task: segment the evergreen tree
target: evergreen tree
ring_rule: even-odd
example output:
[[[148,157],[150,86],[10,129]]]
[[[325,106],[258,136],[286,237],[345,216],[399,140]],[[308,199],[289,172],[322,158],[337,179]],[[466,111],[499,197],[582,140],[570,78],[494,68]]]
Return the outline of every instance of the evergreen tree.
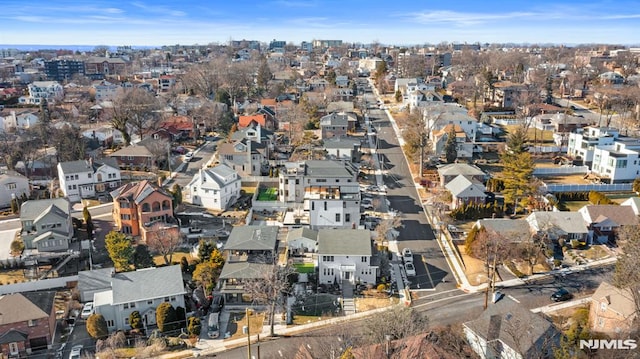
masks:
[[[108,337],[108,327],[105,318],[100,314],[93,314],[89,316],[86,322],[86,328],[87,332],[92,338],[97,339],[104,339]]]
[[[456,137],[456,132],[454,126],[451,126],[448,136],[447,140],[444,146],[444,150],[447,163],[454,163],[458,156],[457,150]]]
[[[155,265],[153,258],[149,250],[147,245],[140,244],[135,247],[133,254],[132,259],[133,264],[136,269],[149,268],[154,267]]]
[[[93,238],[94,224],[93,224],[91,215],[87,207],[85,206],[84,205],[83,212],[83,217],[85,222],[88,240],[92,240]]]
[[[108,252],[109,256],[114,264],[116,271],[130,271],[130,264],[133,256],[134,250],[131,244],[131,240],[124,234],[116,231],[110,231],[105,238],[105,245]]]
[[[139,329],[143,328],[143,323],[142,318],[139,312],[140,311],[133,311],[129,316],[129,323],[132,329]]]
[[[505,200],[505,204],[512,204],[516,213],[518,204],[526,204],[527,200],[535,191],[534,185],[532,183],[533,173],[535,166],[532,156],[529,152],[513,152],[505,151],[500,156],[503,168],[499,176],[502,179],[504,188],[502,192]]]
[[[161,332],[169,332],[174,330],[178,328],[177,317],[176,312],[172,305],[168,302],[162,302],[156,309],[156,321],[158,328]]]

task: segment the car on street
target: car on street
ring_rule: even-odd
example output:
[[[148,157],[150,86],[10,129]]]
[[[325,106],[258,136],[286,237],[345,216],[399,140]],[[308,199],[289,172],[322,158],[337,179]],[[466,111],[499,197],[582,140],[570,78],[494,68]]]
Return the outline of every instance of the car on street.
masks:
[[[405,263],[413,263],[413,255],[411,249],[407,248],[404,248],[402,253],[402,257]]]
[[[195,154],[191,151],[187,152],[184,156],[184,160],[185,162],[189,162],[193,159],[194,155]]]
[[[552,294],[550,298],[552,301],[557,302],[565,301],[569,300],[573,298],[573,295],[566,289],[564,288],[560,288]]]
[[[405,263],[405,271],[408,277],[415,277],[416,275],[416,271],[414,266],[413,263]]]
[[[93,314],[93,302],[87,302],[83,307],[82,311],[80,316],[81,316],[82,319],[86,319]]]
[[[73,346],[70,353],[68,358],[71,359],[79,359],[81,358],[81,354],[83,347],[83,345],[75,345],[77,346]]]

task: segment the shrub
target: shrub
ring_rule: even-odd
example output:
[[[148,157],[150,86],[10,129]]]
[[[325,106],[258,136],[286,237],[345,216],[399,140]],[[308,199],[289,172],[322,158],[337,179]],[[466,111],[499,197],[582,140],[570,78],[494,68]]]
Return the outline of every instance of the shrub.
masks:
[[[526,275],[516,268],[515,264],[512,262],[506,262],[506,266],[516,277],[521,278],[525,277]]]
[[[386,289],[386,285],[384,284],[379,284],[377,287],[377,291],[380,292],[384,292]]]
[[[108,337],[108,329],[106,321],[101,314],[93,314],[87,319],[86,326],[87,332],[92,338],[97,339],[104,339]]]
[[[562,263],[562,261],[558,259],[554,259],[554,262],[553,260],[554,267],[559,267]]]

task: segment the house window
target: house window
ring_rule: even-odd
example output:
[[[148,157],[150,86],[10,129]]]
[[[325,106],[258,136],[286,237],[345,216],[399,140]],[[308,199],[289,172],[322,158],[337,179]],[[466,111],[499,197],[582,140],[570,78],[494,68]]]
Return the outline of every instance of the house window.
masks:
[[[150,305],[154,304],[153,303],[153,300],[147,300],[147,304]]]
[[[92,178],[92,174],[90,173],[88,173],[88,178]]]
[[[130,318],[126,317],[124,319],[126,325],[129,325],[129,319]]]
[[[37,325],[37,320],[29,320],[28,322],[28,326],[31,327],[33,327]]]
[[[115,325],[114,320],[107,320],[106,323],[107,321],[107,326],[110,327],[114,327]]]
[[[327,211],[327,205],[328,207],[327,202],[327,201],[324,201],[324,210]]]
[[[600,306],[601,311],[603,312],[607,310],[607,306],[606,302],[602,302]]]
[[[323,262],[333,262],[334,260],[334,256],[323,256]]]
[[[9,183],[5,185],[6,189],[9,190],[16,189],[17,187],[16,183]]]
[[[335,222],[340,222],[341,217],[340,213],[336,213],[335,218]]]
[[[364,263],[368,262],[367,261],[367,257],[366,256],[362,256],[361,258],[361,262]]]
[[[121,214],[121,220],[131,220],[131,215],[129,214]]]
[[[164,302],[169,302],[170,300],[170,298],[169,297],[165,297],[164,300]]]
[[[9,348],[10,354],[15,355],[19,354],[19,350],[18,343],[16,342],[10,342],[9,344]]]
[[[295,182],[296,185],[300,184],[299,183],[299,179],[296,179]]]

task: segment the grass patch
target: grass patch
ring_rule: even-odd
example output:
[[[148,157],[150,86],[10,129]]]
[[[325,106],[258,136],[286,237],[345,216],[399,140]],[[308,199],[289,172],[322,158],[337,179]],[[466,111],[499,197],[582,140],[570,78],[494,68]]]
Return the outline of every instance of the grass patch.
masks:
[[[321,294],[310,295],[306,297],[302,303],[297,303],[293,306],[294,318],[299,315],[304,316],[309,316],[320,317],[324,315],[331,315],[336,309],[335,303],[337,299],[336,295],[325,293],[319,293]]]
[[[597,260],[605,258],[609,256],[609,253],[600,245],[594,245],[589,248],[585,250],[580,253],[584,258],[591,260]]]
[[[17,270],[4,270],[0,271],[0,285],[19,283],[21,283],[25,281],[24,271],[21,269]]]
[[[295,315],[294,314],[293,320],[293,324],[295,325],[299,325],[311,323],[319,321],[323,319],[322,317],[315,316]]]
[[[277,199],[277,192],[278,192],[277,188],[271,187],[269,188],[260,188],[259,191],[257,199],[259,201],[276,201]]]
[[[562,201],[561,205],[562,204],[561,208],[567,211],[575,212],[577,211],[584,206],[589,204],[589,202],[587,201]]]
[[[187,261],[191,264],[192,263],[196,260],[191,254],[191,253],[180,251],[176,252],[174,252],[171,258],[171,261],[176,264],[179,264],[183,256],[186,257]],[[153,258],[155,264],[159,266],[165,265],[165,261],[163,256],[161,255],[155,255]]]
[[[298,272],[299,273],[314,273],[315,269],[315,267],[313,263],[294,263],[294,266]]]
[[[534,141],[539,144],[548,142],[551,143],[553,142],[553,131],[545,131],[535,128],[529,128],[527,132],[527,136],[528,142],[533,143]],[[517,129],[521,125],[505,125],[503,127],[506,133],[511,133]]]
[[[250,187],[242,186],[241,189],[242,192],[247,195],[252,196],[255,192],[255,187]]]

